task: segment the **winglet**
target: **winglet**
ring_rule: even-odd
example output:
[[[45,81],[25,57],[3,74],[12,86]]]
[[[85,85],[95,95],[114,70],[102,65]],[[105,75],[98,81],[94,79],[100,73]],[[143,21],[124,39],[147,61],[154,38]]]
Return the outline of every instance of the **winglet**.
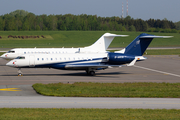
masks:
[[[136,62],[138,58],[135,58],[131,63],[126,66],[133,66]]]

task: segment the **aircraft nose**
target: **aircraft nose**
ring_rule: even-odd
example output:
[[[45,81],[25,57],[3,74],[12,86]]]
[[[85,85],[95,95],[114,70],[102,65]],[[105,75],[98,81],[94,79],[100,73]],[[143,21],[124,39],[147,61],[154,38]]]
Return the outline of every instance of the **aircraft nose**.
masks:
[[[4,54],[0,56],[1,58],[5,58],[7,56]]]
[[[12,67],[13,67],[15,66],[15,62],[13,60],[9,62],[5,65]]]

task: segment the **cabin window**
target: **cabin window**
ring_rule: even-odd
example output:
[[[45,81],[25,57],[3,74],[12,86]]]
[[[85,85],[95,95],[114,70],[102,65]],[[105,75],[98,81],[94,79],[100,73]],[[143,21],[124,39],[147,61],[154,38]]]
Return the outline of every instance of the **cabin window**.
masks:
[[[45,59],[48,60],[48,58]]]
[[[44,58],[41,59],[44,60]]]
[[[26,54],[26,52],[23,53]]]
[[[57,60],[57,58],[54,59]]]
[[[63,59],[66,60],[66,58]]]
[[[36,59],[39,61],[39,58]]]
[[[53,58],[50,59],[53,60]]]

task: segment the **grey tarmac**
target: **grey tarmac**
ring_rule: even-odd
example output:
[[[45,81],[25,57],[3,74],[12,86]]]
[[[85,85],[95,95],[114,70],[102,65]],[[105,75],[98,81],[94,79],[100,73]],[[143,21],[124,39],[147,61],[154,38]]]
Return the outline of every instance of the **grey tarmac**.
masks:
[[[2,98],[1,96],[0,107],[1,108],[5,108],[3,107],[10,108],[105,108],[109,109],[122,108],[133,108],[152,109],[180,109],[180,99],[174,98],[95,98],[75,97],[57,97],[33,96],[3,96]]]
[[[31,85],[35,83],[56,83],[63,82],[61,83],[88,82],[108,82],[113,83],[134,82],[160,82],[179,83],[180,81],[180,57],[177,55],[151,55],[149,56],[144,56],[148,58],[148,59],[144,61],[138,62],[132,67],[127,67],[115,68],[97,71],[95,76],[87,76],[85,71],[74,71],[62,70],[43,68],[32,68],[28,69],[26,68],[22,69],[23,75],[24,76],[17,76],[17,69],[6,66],[5,65],[8,61],[5,60],[0,58],[0,85]],[[151,69],[156,71],[147,70]],[[162,72],[157,72],[157,71],[161,71]],[[142,69],[145,68],[147,69]]]
[[[29,106],[37,106],[41,107],[46,106],[43,102],[50,105],[46,108],[57,106],[55,104],[59,100],[58,106],[62,108],[79,108],[79,105],[82,105],[82,108],[90,108],[87,106],[97,106],[97,108],[117,108],[118,105],[120,109],[121,108],[148,108],[153,109],[157,108],[162,109],[162,108],[169,109],[179,109],[180,103],[179,104],[180,99],[166,98],[126,98],[86,98],[74,98],[52,97],[47,97],[39,95],[32,89],[32,84],[37,83],[56,83],[63,82],[61,83],[88,82],[120,83],[127,82],[155,82],[162,83],[160,82],[176,83],[180,83],[180,57],[177,55],[153,55],[145,57],[149,58],[145,61],[137,62],[134,67],[125,67],[109,69],[98,71],[96,72],[96,76],[87,76],[85,71],[71,71],[51,69],[37,69],[33,68],[29,69],[22,69],[23,76],[17,76],[17,69],[5,66],[8,61],[0,58],[0,89],[7,88],[17,88],[21,91],[0,91],[0,99],[1,97],[0,107],[27,107],[27,104],[32,104]],[[109,107],[102,103],[98,105],[97,101],[101,101],[104,100],[109,104]],[[66,104],[60,101],[65,99],[67,101],[71,101]],[[55,103],[52,104],[51,102],[43,101],[41,100],[46,99]],[[38,100],[30,102],[31,99]],[[120,101],[116,103],[114,100]],[[8,104],[10,106],[4,106]],[[57,101],[53,100],[58,99]],[[87,99],[87,103],[85,102]]]

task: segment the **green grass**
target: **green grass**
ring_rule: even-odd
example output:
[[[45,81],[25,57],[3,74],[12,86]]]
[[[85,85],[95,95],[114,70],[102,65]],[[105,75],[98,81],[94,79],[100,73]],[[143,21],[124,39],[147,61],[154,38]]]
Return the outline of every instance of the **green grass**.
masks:
[[[160,49],[158,50],[146,50],[144,54],[145,55],[180,55],[180,49],[161,49],[163,50]],[[110,50],[110,52],[118,51],[120,50]]]
[[[74,97],[146,97],[165,98],[180,98],[180,83],[133,83],[87,83],[79,82],[81,83],[67,84],[60,83],[44,84],[38,83],[33,85],[33,87],[36,91],[38,93],[43,95],[52,96]]]
[[[36,47],[81,47],[88,46],[92,44],[105,33],[108,32],[116,34],[129,35],[131,35],[129,37],[125,37],[121,38],[122,37],[117,37],[115,38],[110,46],[111,47],[125,47],[135,39],[138,35],[142,33],[143,32],[130,32],[112,31],[0,31],[0,36],[3,36],[3,39],[0,39],[0,48],[16,48],[20,47],[24,48],[31,47],[29,48]],[[148,34],[161,35],[168,35],[174,36],[173,38],[163,39],[158,38],[154,40],[153,41],[150,45],[150,47],[155,47],[180,46],[180,34],[176,33],[150,33]],[[26,39],[22,40],[12,39],[5,39],[4,41],[4,36],[8,36],[9,35],[40,35],[49,36],[49,38],[43,39]]]
[[[180,55],[180,49],[166,49],[162,50],[146,50],[144,54],[147,55],[145,54],[150,55]]]
[[[49,109],[39,108],[0,108],[0,119],[3,120],[39,120],[50,119],[52,120],[57,119],[62,120],[60,119],[67,120],[71,119],[74,120],[122,120],[148,120],[176,120],[180,119],[180,110],[171,109],[171,110],[162,109],[162,110],[157,109],[151,110],[153,109],[65,109],[53,108]]]
[[[0,57],[3,53],[4,55],[4,52],[0,52]]]

